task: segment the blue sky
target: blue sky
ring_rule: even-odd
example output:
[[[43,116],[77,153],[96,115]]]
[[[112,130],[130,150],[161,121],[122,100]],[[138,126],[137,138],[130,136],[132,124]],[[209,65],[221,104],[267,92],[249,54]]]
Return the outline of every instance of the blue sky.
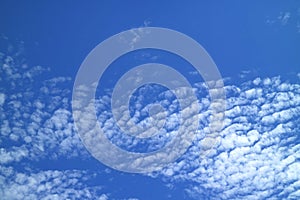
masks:
[[[300,96],[300,2],[296,1],[215,1],[211,2],[197,1],[182,2],[138,1],[97,1],[85,2],[81,1],[27,2],[1,1],[0,6],[0,168],[0,198],[5,199],[114,199],[118,200],[179,199],[300,199],[300,146],[299,142]],[[129,108],[131,117],[138,122],[147,124],[149,106],[159,102],[168,112],[166,122],[159,136],[149,141],[137,139],[123,135],[112,116],[110,101],[114,85],[123,74],[132,67],[150,62],[162,63],[173,67],[188,79],[197,97],[200,108],[198,115],[200,122],[193,143],[182,156],[159,171],[143,174],[126,173],[111,168],[101,163],[88,152],[75,129],[72,113],[72,92],[77,73],[84,59],[96,45],[119,32],[142,27],[161,27],[175,30],[185,34],[200,43],[214,60],[223,79],[226,96],[226,107],[223,127],[218,134],[217,143],[211,152],[204,157],[199,157],[199,152],[205,148],[202,143],[208,131],[211,98],[201,76],[195,74],[192,66],[183,59],[164,51],[146,49],[129,53],[116,60],[104,74],[97,88],[96,103],[98,121],[110,141],[128,151],[155,151],[170,140],[178,129],[180,108],[174,96],[163,87],[155,85],[146,85],[136,90],[131,99]]]

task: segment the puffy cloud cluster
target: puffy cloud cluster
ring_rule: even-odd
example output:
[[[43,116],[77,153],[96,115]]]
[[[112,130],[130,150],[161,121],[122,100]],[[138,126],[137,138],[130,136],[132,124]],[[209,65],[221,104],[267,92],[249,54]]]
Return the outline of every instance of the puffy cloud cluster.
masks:
[[[8,164],[14,161],[18,162],[25,158],[34,160],[48,156],[55,158],[61,155],[70,157],[75,156],[81,153],[86,153],[78,137],[75,133],[70,108],[70,87],[71,83],[70,78],[62,77],[51,78],[41,82],[37,81],[45,69],[39,66],[35,67],[28,67],[24,64],[16,63],[13,57],[6,56],[3,54],[0,61],[0,72],[1,76],[0,81],[0,128],[1,132],[0,139],[1,146],[0,151],[0,164]]]
[[[200,154],[207,142],[203,142],[210,132],[208,128],[210,121],[210,96],[203,91],[207,88],[204,83],[195,84],[195,90],[198,95],[200,107],[199,115],[200,125],[196,135],[196,139],[186,153],[175,163],[171,164],[160,172],[150,176],[163,177],[168,181],[182,181],[190,184],[186,190],[190,196],[196,199],[251,199],[280,198],[295,199],[300,197],[300,146],[299,141],[300,123],[300,84],[282,81],[280,77],[266,77],[247,81],[239,85],[230,84],[230,79],[225,87],[226,93],[226,109],[223,129],[214,139],[217,145],[204,156]],[[177,115],[180,109],[171,95],[167,92],[161,92],[162,99],[144,106],[143,101],[146,97],[141,94],[137,95],[135,104],[136,108],[132,117],[139,125],[147,120],[146,114],[140,119],[141,113],[149,111],[147,107],[160,103],[167,111],[173,111],[166,116],[167,120],[171,119],[172,124],[168,125],[168,120],[161,132],[166,135],[172,133],[174,138],[179,125],[178,120],[173,120],[172,116]],[[100,108],[106,108],[99,114],[99,120],[104,131],[109,134],[111,140],[120,146],[124,145],[126,149],[136,150],[139,143],[134,139],[130,140],[119,131],[111,113],[107,112],[109,108],[109,96],[99,99]],[[168,139],[163,134],[157,143],[162,145]],[[146,86],[142,90],[154,91],[152,87]],[[155,139],[151,138],[150,143],[155,144]],[[177,128],[168,131],[168,126]]]
[[[195,132],[192,145],[181,158],[153,176],[163,178],[168,181],[182,181],[187,183],[187,193],[196,199],[257,199],[272,198],[295,199],[300,197],[300,146],[299,142],[300,120],[300,84],[282,82],[278,76],[271,78],[257,78],[239,85],[226,84],[226,108],[222,131],[211,139],[215,146],[211,151],[207,146],[206,136],[210,133],[209,125],[211,117],[210,100],[205,84],[199,83],[194,86],[199,102],[199,113],[195,113],[199,121],[199,129]],[[100,194],[99,189],[86,186],[80,183],[87,172],[74,170],[58,171],[54,170],[22,172],[11,166],[19,166],[26,160],[54,159],[60,157],[89,157],[75,130],[70,105],[70,78],[59,77],[40,82],[35,81],[35,76],[40,74],[44,69],[40,67],[29,68],[25,65],[15,62],[13,58],[1,54],[0,81],[0,135],[1,196],[5,199],[37,199],[74,198],[109,199],[109,194]],[[116,123],[127,123],[126,118],[114,119],[110,109],[110,94],[103,96],[95,101],[98,112],[98,122],[111,142],[128,151],[136,151],[145,152],[158,150],[175,137],[180,127],[180,120],[190,121],[180,115],[180,107],[176,98],[170,91],[162,91],[154,85],[141,88],[133,97],[134,101],[129,108],[133,121],[143,127],[148,127],[154,120],[158,127],[162,127],[157,135],[150,139],[136,138],[122,133]],[[157,104],[161,104],[164,109],[150,110]],[[208,154],[203,155],[198,152],[209,149]],[[82,128],[90,128],[88,122]],[[189,126],[183,127],[189,132]],[[149,91],[156,92],[150,95]],[[150,118],[149,112],[153,114]]]
[[[49,71],[39,66],[35,67],[29,67],[25,64],[21,63],[18,57],[0,54],[0,193],[1,199],[7,200],[16,199],[95,199],[101,195],[103,200],[103,194],[99,194],[100,188],[86,186],[85,181],[89,176],[86,171],[76,170],[31,170],[36,168],[35,164],[41,160],[46,159],[68,158],[83,155],[88,158],[87,153],[75,132],[70,109],[70,88],[70,78],[62,77],[50,78],[44,81],[39,82],[40,77],[43,77],[43,72]]]
[[[53,170],[49,170],[37,172],[17,172],[11,167],[0,167],[0,191],[1,199],[6,200],[14,200],[19,199],[30,200],[41,199],[45,200],[66,199],[97,199],[101,200],[109,198],[103,198],[107,195],[103,194],[99,194],[101,187],[90,187],[84,184],[83,180],[85,180],[91,177],[86,171],[70,170],[63,171]]]
[[[190,186],[187,190],[190,196],[196,199],[271,199],[277,198],[286,199],[296,199],[300,197],[300,139],[299,135],[300,129],[300,85],[285,82],[281,82],[279,77],[271,78],[257,78],[252,81],[245,82],[241,87],[230,85],[225,86],[227,93],[227,105],[226,116],[223,129],[220,133],[220,141],[210,153],[205,157],[199,157],[199,149],[201,149],[201,139],[195,142],[195,146],[191,147],[181,160],[162,171],[162,175],[169,178],[171,180],[191,182]],[[198,130],[203,133],[206,130]]]
[[[4,200],[21,199],[28,199],[32,200],[37,199],[96,199],[103,200],[114,199],[110,193],[104,193],[102,187],[94,184],[92,180],[103,171],[94,170],[76,170],[77,166],[64,166],[68,169],[55,169],[47,164],[57,160],[64,161],[68,164],[68,159],[75,159],[85,161],[91,158],[90,154],[86,150],[75,130],[71,109],[71,93],[72,85],[71,78],[67,77],[49,77],[47,73],[50,70],[39,66],[35,67],[30,67],[23,63],[21,58],[15,55],[10,56],[0,53],[0,198]],[[46,165],[47,170],[39,168]],[[46,164],[42,164],[45,160]]]
[[[148,152],[157,150],[161,148],[175,135],[175,131],[178,130],[179,120],[178,112],[180,109],[178,101],[172,92],[166,91],[161,87],[157,85],[146,85],[136,90],[138,91],[131,97],[132,101],[128,106],[124,105],[123,112],[130,111],[131,113],[131,118],[117,118],[112,114],[110,104],[111,92],[97,100],[96,104],[98,116],[98,120],[104,132],[110,140],[113,143],[126,150],[139,152]],[[152,137],[134,137],[131,132],[135,132],[138,127],[143,127],[143,131],[138,135],[146,135],[150,133],[153,133]],[[131,129],[122,130],[118,127],[121,126],[127,126]],[[158,104],[161,105],[161,109],[156,107]],[[118,114],[122,117],[122,112]]]

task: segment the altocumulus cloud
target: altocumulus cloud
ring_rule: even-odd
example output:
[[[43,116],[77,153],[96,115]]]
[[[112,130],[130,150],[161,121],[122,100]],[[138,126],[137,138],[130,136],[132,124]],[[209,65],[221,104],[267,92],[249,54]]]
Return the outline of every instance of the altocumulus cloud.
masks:
[[[20,161],[24,158],[34,160],[38,158],[42,158],[47,156],[56,157],[61,155],[70,156],[77,156],[77,153],[85,152],[78,137],[75,133],[71,116],[69,95],[70,91],[67,86],[70,82],[70,78],[66,77],[58,77],[49,79],[42,82],[35,80],[47,70],[39,66],[35,67],[29,67],[25,64],[21,65],[14,60],[13,57],[7,56],[3,54],[1,60],[1,66],[0,70],[1,76],[0,80],[1,84],[0,93],[1,113],[0,117],[1,121],[1,136],[0,141],[5,147],[0,148],[0,164],[6,164],[15,161]],[[72,151],[74,147],[80,151]]]
[[[89,186],[88,180],[93,178],[95,174],[82,170],[76,170],[72,169],[64,170],[42,170],[35,166],[36,162],[47,160],[53,161],[59,158],[72,158],[80,156],[80,158],[89,158],[89,154],[86,151],[75,132],[71,115],[69,97],[70,91],[66,85],[70,84],[70,78],[66,77],[60,77],[45,79],[41,83],[40,78],[49,70],[39,66],[30,67],[23,63],[17,55],[8,56],[1,53],[0,56],[0,159],[0,195],[2,200],[21,199],[98,199],[102,199],[107,195],[102,192],[101,186]]]
[[[300,84],[283,81],[280,77],[258,78],[239,84],[225,84],[226,96],[226,108],[224,126],[221,132],[215,136],[216,146],[204,156],[198,154],[205,148],[203,141],[209,131],[208,127],[210,115],[210,98],[205,91],[206,87],[204,83],[198,83],[194,85],[194,89],[198,95],[200,108],[199,115],[200,125],[193,144],[182,157],[159,172],[148,175],[174,183],[180,181],[186,183],[186,191],[191,198],[200,199],[264,199],[268,198],[295,199],[300,198],[300,146],[299,142],[300,120]],[[84,147],[75,131],[70,106],[70,78],[66,77],[49,78],[45,81],[39,82],[45,69],[41,67],[30,67],[19,63],[12,57],[1,54],[0,81],[0,123],[1,129],[0,146],[0,196],[5,199],[55,199],[61,197],[75,199],[79,198],[94,199],[109,199],[109,194],[103,194],[100,187],[90,187],[84,183],[94,174],[83,170],[32,170],[28,161],[38,161],[46,158],[51,160],[61,157],[71,157],[90,158],[89,154]],[[143,126],[149,124],[147,113],[151,105],[144,105],[145,92],[154,90],[160,93],[152,104],[159,103],[167,110],[166,120],[163,124],[163,113],[156,113],[156,119],[164,125],[159,134],[154,137],[149,141],[136,139],[120,133],[108,109],[111,92],[96,100],[99,112],[98,121],[112,142],[128,150],[153,151],[165,145],[172,137],[176,137],[176,131],[179,125],[178,102],[172,93],[168,91],[161,91],[155,86],[147,86],[137,93],[132,113],[133,121]],[[124,118],[118,123],[127,123]],[[21,169],[26,162],[26,169]]]
[[[235,80],[228,80],[225,88],[227,97],[224,126],[221,132],[214,139],[217,145],[202,157],[199,152],[206,148],[204,140],[206,135],[210,133],[208,126],[211,112],[209,108],[210,98],[203,91],[207,89],[204,83],[197,83],[194,88],[199,98],[200,110],[199,114],[200,124],[196,139],[186,153],[176,162],[171,164],[160,172],[151,174],[150,176],[162,178],[168,182],[176,182],[181,181],[188,184],[186,191],[191,198],[200,199],[294,199],[300,198],[300,142],[300,92],[299,77],[295,76],[296,84],[281,80],[280,76],[262,78],[258,77],[251,80],[242,82],[238,85],[229,84]],[[164,100],[157,99],[152,105],[159,103],[169,111],[165,125],[161,131],[162,135],[150,141],[148,145],[142,144],[149,151],[162,147],[169,137],[176,136],[176,127],[178,127],[178,106],[176,101],[169,92],[164,91],[157,96]],[[121,133],[112,117],[112,113],[103,111],[109,107],[109,95],[103,97],[98,102],[98,108],[103,109],[99,116],[100,124],[112,141],[128,150],[139,149],[139,141]],[[147,120],[142,117],[150,105],[142,105],[146,94],[139,93],[136,97],[136,108],[131,117],[138,125]],[[155,91],[155,86],[143,86],[142,91]]]
[[[88,187],[81,182],[91,177],[86,171],[70,170],[61,171],[55,170],[48,170],[36,172],[31,172],[31,171],[23,173],[14,171],[13,167],[0,167],[0,181],[1,187],[0,194],[2,199],[24,199],[28,200],[37,199],[51,200],[56,199],[94,199],[98,196],[97,192],[102,189],[99,187]],[[103,199],[103,193],[98,199]]]
[[[300,196],[300,148],[299,140],[300,124],[300,85],[280,81],[280,77],[274,77],[272,78],[257,78],[251,81],[247,81],[240,86],[230,85],[225,86],[227,93],[227,104],[226,117],[223,130],[220,133],[220,139],[214,150],[208,156],[199,158],[198,149],[201,149],[201,140],[196,141],[193,146],[183,157],[179,162],[172,164],[160,173],[164,177],[169,177],[167,180],[192,182],[186,190],[190,196],[196,199],[298,199]]]

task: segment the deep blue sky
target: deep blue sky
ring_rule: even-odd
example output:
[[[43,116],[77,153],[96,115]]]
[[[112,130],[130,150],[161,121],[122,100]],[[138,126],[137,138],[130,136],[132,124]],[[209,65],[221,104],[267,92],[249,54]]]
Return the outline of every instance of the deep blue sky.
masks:
[[[37,87],[33,96],[52,101],[55,108],[50,112],[43,107],[38,109],[30,107],[26,112],[34,112],[35,109],[51,113],[43,118],[39,129],[44,131],[45,121],[61,107],[71,112],[70,105],[62,106],[63,97],[70,98],[72,93],[63,93],[64,89],[72,90],[73,82],[80,65],[90,51],[101,42],[109,37],[122,31],[145,26],[163,27],[179,31],[191,37],[201,44],[215,61],[222,76],[231,78],[231,84],[241,88],[240,90],[230,86],[227,92],[228,98],[233,97],[231,108],[237,105],[244,106],[252,103],[253,97],[242,93],[250,88],[262,87],[263,93],[258,108],[265,104],[264,110],[248,116],[247,114],[256,109],[233,111],[230,116],[232,124],[244,125],[244,114],[253,129],[261,131],[261,138],[269,138],[267,134],[280,125],[287,126],[285,133],[291,134],[299,134],[299,115],[300,111],[299,84],[289,86],[290,105],[281,99],[277,109],[269,106],[276,99],[274,94],[286,89],[278,89],[275,76],[287,77],[292,76],[292,80],[285,80],[292,83],[298,81],[300,74],[300,1],[239,1],[146,1],[132,0],[124,1],[57,1],[46,2],[38,1],[0,1],[0,20],[1,52],[10,55],[6,50],[11,44],[17,52],[19,43],[24,43],[23,57],[30,67],[38,65],[52,69],[45,77],[71,77],[71,81],[62,86],[58,86],[56,95],[61,97],[56,104],[51,95],[41,96],[40,92],[45,80],[43,75],[35,77],[31,87]],[[108,168],[93,158],[88,153],[71,142],[75,152],[84,152],[76,156],[69,155],[73,152],[56,153],[61,146],[55,146],[57,141],[46,143],[50,146],[41,157],[35,156],[35,152],[41,151],[33,138],[32,154],[28,153],[26,159],[0,160],[1,174],[11,166],[15,173],[34,174],[43,173],[48,170],[57,170],[66,176],[68,180],[75,177],[64,170],[87,170],[92,179],[78,178],[78,182],[92,187],[101,186],[99,190],[95,189],[99,197],[103,193],[101,200],[112,199],[122,200],[131,198],[148,199],[211,199],[210,195],[219,199],[222,189],[214,187],[218,181],[205,184],[207,180],[219,180],[207,176],[206,172],[199,170],[204,176],[192,174],[199,164],[188,154],[183,158],[192,162],[179,167],[180,171],[170,175],[170,171],[164,171],[155,178],[119,172]],[[17,82],[25,88],[12,89],[8,78],[3,71],[2,87],[0,84],[0,101],[2,92],[6,97],[0,107],[7,116],[1,118],[0,125],[4,125],[4,118],[12,123],[20,119],[9,116],[19,110],[10,107],[9,100],[13,101],[15,97],[10,97],[15,91],[23,93],[27,86],[23,79]],[[290,153],[280,154],[279,163],[290,155],[295,156],[293,163],[299,164],[299,140],[288,143],[277,134],[271,145],[275,144],[284,148],[281,152],[293,149]],[[14,146],[23,147],[24,140],[13,139],[1,129],[0,147],[14,153]],[[226,159],[217,157],[228,147],[231,151],[244,145],[233,138],[233,146],[225,145],[224,149],[219,149],[214,161],[220,160],[225,163]],[[243,181],[236,184],[233,178],[229,176],[224,179],[232,178],[222,193],[237,185],[243,189]],[[267,159],[259,155],[278,155],[277,151],[257,153],[253,143],[251,147],[257,154],[257,159]],[[23,185],[17,181],[13,181],[15,176],[5,177],[7,187],[16,188],[15,182]],[[268,112],[287,110],[291,120],[282,114],[277,118]],[[286,184],[298,182],[300,175],[289,171],[289,177],[296,177],[288,180]],[[179,60],[171,60],[161,55],[161,61],[170,60],[169,64],[177,67],[182,64]],[[248,130],[234,129],[231,132],[248,136]],[[254,83],[239,85],[244,75]],[[36,100],[36,98],[21,98],[22,105]],[[220,172],[216,163],[207,164],[206,169],[210,168]],[[271,77],[271,85],[266,78],[259,83],[255,77]],[[295,196],[300,197],[300,188],[296,184]],[[0,179],[0,189],[9,191]],[[34,117],[26,119],[23,125],[26,127]],[[261,117],[268,114],[273,117],[273,121],[268,118]],[[278,191],[272,191],[272,197],[279,195]],[[266,167],[272,167],[275,163],[266,163]],[[64,186],[66,191],[75,185]],[[33,133],[39,138],[35,141],[40,141],[43,137]],[[126,58],[115,63],[127,62]],[[32,146],[26,143],[24,148],[30,147],[29,152]],[[118,77],[106,77],[114,81]],[[262,149],[268,149],[263,141]],[[284,142],[278,142],[275,138],[280,138]],[[286,197],[290,194],[284,193],[281,197]],[[256,183],[266,184],[260,181],[252,181]],[[244,195],[237,192],[237,197]],[[282,185],[278,184],[281,193]],[[140,62],[134,60],[133,65]],[[287,143],[292,146],[283,147]],[[202,192],[207,190],[207,196]],[[290,163],[283,167],[288,168]],[[252,116],[260,116],[259,119]],[[284,175],[288,172],[283,170]]]
[[[57,73],[74,76],[77,68],[90,50],[100,42],[112,35],[131,28],[143,26],[145,21],[151,26],[164,27],[180,31],[195,39],[206,48],[217,64],[222,74],[226,76],[237,70],[259,69],[263,72],[271,71],[275,74],[280,74],[282,70],[291,71],[300,66],[297,52],[300,52],[299,35],[297,29],[297,10],[300,3],[296,1],[288,1],[288,3],[280,1],[267,1],[256,3],[249,1],[223,1],[213,2],[196,1],[182,2],[176,1],[171,3],[156,1],[128,1],[124,2],[118,1],[93,1],[83,3],[79,1],[69,1],[49,3],[41,2],[13,2],[3,1],[1,5],[1,33],[12,38],[16,38],[25,42],[29,47],[28,56],[30,63],[56,67]],[[267,20],[276,20],[281,12],[290,12],[294,14],[285,26],[281,27],[279,22],[274,25],[267,24]]]

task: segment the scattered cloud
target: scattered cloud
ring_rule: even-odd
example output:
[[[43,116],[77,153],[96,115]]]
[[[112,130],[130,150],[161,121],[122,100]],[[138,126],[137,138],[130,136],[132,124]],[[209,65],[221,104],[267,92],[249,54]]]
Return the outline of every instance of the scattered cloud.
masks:
[[[4,104],[5,100],[5,94],[1,93],[0,94],[0,106],[2,106]]]
[[[196,199],[207,197],[222,199],[230,199],[241,198],[245,199],[258,198],[294,198],[299,196],[300,173],[294,170],[299,167],[300,151],[298,131],[300,131],[299,121],[300,117],[300,85],[296,83],[289,83],[284,81],[279,77],[258,77],[239,85],[225,85],[227,100],[224,127],[219,136],[219,141],[214,149],[205,157],[200,157],[199,153],[204,147],[202,141],[209,132],[207,128],[209,115],[209,96],[203,97],[199,101],[201,109],[200,114],[200,127],[196,136],[196,140],[180,161],[162,170],[161,175],[170,181],[190,183],[190,187],[186,189],[188,194]],[[111,114],[100,111],[100,120],[103,128],[110,138],[116,144],[125,148],[131,147],[136,150],[139,141],[126,138],[117,128]],[[171,101],[166,98],[160,102],[169,111],[176,101]],[[140,113],[143,108],[142,102],[146,99],[141,99],[137,104],[139,109],[134,112]],[[195,91],[203,91],[202,84],[198,82],[195,86]],[[178,127],[178,122],[173,121],[172,127]],[[168,141],[167,137],[162,137],[160,141]],[[170,133],[174,136],[171,131],[165,130],[164,133]],[[132,118],[140,116],[140,114],[134,114]],[[151,145],[156,143],[153,139]],[[163,91],[160,95],[166,95]],[[179,111],[175,109],[175,114]],[[160,177],[156,173],[155,177]]]
[[[101,191],[101,187],[89,186],[86,185],[81,181],[86,179],[91,176],[86,171],[70,170],[62,171],[54,170],[50,170],[38,172],[20,172],[14,171],[13,167],[5,167],[1,166],[0,169],[0,191],[1,199],[6,200],[22,199],[27,200],[44,199],[42,200],[65,199],[97,199],[99,196],[99,199],[105,199],[105,193],[100,196],[99,191]]]
[[[291,16],[291,13],[289,12],[281,12],[279,16],[278,15],[278,19],[282,25],[286,25],[288,22]]]
[[[294,199],[299,198],[300,192],[300,162],[299,128],[300,110],[300,87],[299,83],[286,82],[279,77],[258,77],[239,85],[228,84],[224,87],[227,95],[225,118],[222,131],[212,140],[217,141],[215,148],[203,157],[198,154],[204,149],[203,141],[210,132],[208,128],[211,115],[209,94],[202,95],[206,88],[204,83],[198,83],[194,85],[194,90],[199,96],[199,113],[194,114],[199,117],[199,128],[195,134],[195,139],[186,153],[177,162],[173,163],[158,173],[149,175],[154,177],[161,178],[169,182],[185,182],[187,186],[186,191],[190,196],[196,199],[209,197],[219,199],[287,198]],[[40,67],[19,67],[17,62],[11,57],[2,55],[0,62],[0,74],[4,74],[0,80],[0,145],[0,196],[4,199],[71,199],[75,198],[94,199],[109,199],[110,195],[102,192],[101,187],[89,186],[84,180],[91,176],[89,172],[82,170],[32,170],[31,166],[27,164],[28,170],[23,169],[25,161],[38,161],[46,158],[52,160],[60,157],[69,158],[90,158],[90,154],[86,150],[76,133],[71,112],[70,78],[63,77],[51,78],[41,83],[35,82],[36,77],[46,70]],[[180,126],[179,105],[175,95],[167,91],[160,90],[157,86],[147,86],[136,92],[134,105],[131,110],[133,121],[142,126],[146,126],[150,123],[148,113],[151,106],[158,103],[167,110],[166,120],[163,127],[158,134],[149,140],[138,139],[122,133],[117,127],[116,123],[129,123],[128,119],[121,118],[114,121],[112,113],[108,111],[111,91],[96,100],[98,112],[98,122],[111,142],[126,150],[135,151],[154,151],[161,148],[176,136],[176,132]],[[154,114],[159,123],[162,119],[159,112]],[[150,91],[159,92],[155,95],[147,95]],[[88,129],[90,124],[86,122],[84,128]],[[23,170],[15,169],[16,165],[20,166]],[[185,129],[190,130],[187,122]],[[146,101],[152,102],[145,106]]]
[[[99,198],[98,200],[108,200],[109,199],[107,195],[106,194],[102,194]]]
[[[300,173],[294,170],[300,166],[300,149],[298,132],[300,131],[299,121],[300,115],[300,85],[282,82],[278,76],[272,78],[258,78],[243,84],[243,87],[232,86],[226,85],[227,97],[227,102],[226,121],[223,129],[220,134],[221,137],[220,142],[211,153],[206,157],[199,157],[199,149],[203,148],[201,145],[201,140],[195,141],[195,146],[191,147],[188,152],[180,162],[171,165],[162,171],[162,175],[170,180],[176,181],[191,182],[190,187],[186,190],[188,194],[196,199],[208,197],[220,199],[287,198],[293,199],[299,197],[300,185]]]
[[[283,11],[278,14],[278,16],[268,16],[266,20],[266,24],[267,24],[274,27],[287,27],[287,26],[291,27],[296,30],[296,32],[300,33],[300,16],[299,11],[300,9],[296,10],[298,11],[293,10],[287,11]]]
[[[32,200],[39,199],[100,199],[102,200],[109,199],[109,195],[103,192],[101,186],[91,185],[91,181],[95,176],[95,171],[79,170],[73,168],[77,166],[65,166],[70,169],[53,170],[50,165],[46,171],[35,165],[46,160],[50,162],[58,160],[79,159],[83,161],[91,157],[83,145],[75,130],[72,117],[71,108],[71,90],[72,85],[70,77],[57,77],[47,79],[41,82],[38,77],[46,70],[41,67],[29,67],[19,63],[14,56],[7,56],[1,53],[0,66],[0,177],[0,195],[2,200],[23,199],[28,199]]]
[[[65,156],[69,157],[83,155],[88,156],[88,154],[80,141],[79,137],[75,134],[71,111],[70,110],[70,88],[65,86],[71,86],[70,78],[66,77],[57,77],[41,82],[35,82],[36,77],[46,70],[40,66],[29,68],[31,67],[21,68],[13,57],[4,56],[1,60],[0,74],[4,74],[0,81],[1,86],[0,91],[0,109],[5,111],[0,113],[0,127],[1,131],[0,142],[11,145],[0,148],[0,160],[1,164],[9,164],[13,162],[19,162],[24,159],[34,160],[47,157],[57,158],[59,156]]]

